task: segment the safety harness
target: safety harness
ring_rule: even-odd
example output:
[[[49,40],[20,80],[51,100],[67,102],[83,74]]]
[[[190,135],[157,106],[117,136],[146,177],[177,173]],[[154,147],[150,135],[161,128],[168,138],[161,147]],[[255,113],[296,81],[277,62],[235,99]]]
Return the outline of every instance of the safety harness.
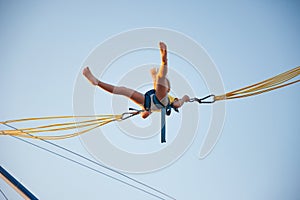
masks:
[[[168,117],[171,113],[172,108],[177,112],[179,112],[178,108],[175,108],[173,104],[175,102],[170,103],[170,102],[165,106],[159,101],[155,94],[155,89],[152,89],[145,93],[144,98],[145,96],[144,105],[144,109],[147,111],[151,111],[151,99],[157,108],[161,110],[161,143],[165,143],[166,141],[166,114]],[[152,100],[151,98],[152,96]]]

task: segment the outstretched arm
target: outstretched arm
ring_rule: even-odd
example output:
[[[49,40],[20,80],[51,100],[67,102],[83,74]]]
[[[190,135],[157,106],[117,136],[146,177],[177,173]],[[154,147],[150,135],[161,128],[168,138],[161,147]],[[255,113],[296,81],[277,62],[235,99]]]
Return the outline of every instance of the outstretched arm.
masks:
[[[181,108],[179,107],[183,106],[184,103],[189,101],[190,99],[191,98],[187,95],[185,95],[180,99],[179,99],[173,103],[173,106],[176,108]]]

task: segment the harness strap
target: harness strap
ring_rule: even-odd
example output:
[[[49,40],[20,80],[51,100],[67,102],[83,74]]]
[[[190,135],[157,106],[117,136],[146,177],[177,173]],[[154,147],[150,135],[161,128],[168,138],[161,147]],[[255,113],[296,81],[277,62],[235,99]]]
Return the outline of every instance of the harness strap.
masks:
[[[144,108],[146,111],[150,111],[151,109],[151,95],[154,94],[155,94],[155,90],[153,89],[154,90],[149,90],[149,91],[145,93],[144,98],[145,99],[144,102]]]
[[[161,143],[165,143],[166,141],[166,109],[161,109]]]
[[[174,108],[173,103],[171,105],[169,102],[167,106],[164,106],[158,99],[155,94],[155,90],[153,89],[145,93],[144,98],[145,96],[144,105],[144,109],[147,111],[151,111],[151,97],[152,95],[152,100],[156,107],[161,110],[161,143],[165,143],[166,141],[166,115],[170,116],[172,108],[177,112],[179,112],[177,108]]]
[[[156,95],[151,96],[153,97],[153,101],[157,108],[162,109],[167,107],[163,105],[158,99]]]

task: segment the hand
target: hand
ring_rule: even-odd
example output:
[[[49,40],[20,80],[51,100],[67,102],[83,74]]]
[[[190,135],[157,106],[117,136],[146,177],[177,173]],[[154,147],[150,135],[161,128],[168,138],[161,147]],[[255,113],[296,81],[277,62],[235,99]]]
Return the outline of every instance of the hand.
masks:
[[[182,98],[182,99],[184,102],[188,102],[190,99],[191,98],[187,95],[184,95]]]
[[[141,113],[142,118],[144,119],[148,117],[149,115],[150,117],[151,112],[149,111],[145,111]]]
[[[150,72],[153,78],[154,77],[157,75],[157,68],[151,68]]]

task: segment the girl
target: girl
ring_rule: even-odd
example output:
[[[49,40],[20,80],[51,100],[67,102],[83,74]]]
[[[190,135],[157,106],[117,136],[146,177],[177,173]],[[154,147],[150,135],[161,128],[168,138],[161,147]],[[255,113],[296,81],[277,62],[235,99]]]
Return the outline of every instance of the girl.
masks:
[[[186,102],[190,100],[189,96],[185,95],[180,99],[175,98],[167,94],[170,92],[170,81],[166,78],[168,70],[167,61],[167,47],[165,43],[161,42],[159,44],[160,48],[160,52],[162,61],[161,62],[161,66],[157,72],[156,68],[151,69],[151,73],[154,85],[154,89],[149,91],[145,95],[139,92],[132,89],[121,86],[116,86],[103,82],[99,80],[93,75],[88,67],[84,68],[83,74],[93,85],[98,86],[108,92],[114,94],[121,95],[125,96],[129,98],[134,102],[145,109],[145,111],[140,113],[143,118],[147,118],[150,115],[152,111],[157,111],[163,108],[171,107],[178,111],[178,108],[182,106]]]

